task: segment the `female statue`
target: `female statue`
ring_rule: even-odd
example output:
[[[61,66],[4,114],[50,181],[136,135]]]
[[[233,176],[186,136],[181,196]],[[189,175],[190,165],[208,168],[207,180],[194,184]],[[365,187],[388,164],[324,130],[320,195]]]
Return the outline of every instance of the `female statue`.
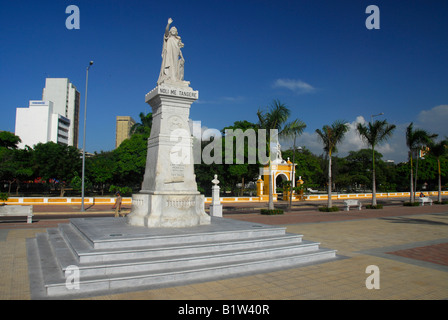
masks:
[[[179,82],[183,83],[184,73],[184,59],[181,50],[184,46],[178,33],[176,27],[169,27],[173,21],[170,17],[168,21],[165,32],[164,37],[162,55],[162,63],[159,78],[157,83],[159,85],[164,82],[169,82],[174,83]]]

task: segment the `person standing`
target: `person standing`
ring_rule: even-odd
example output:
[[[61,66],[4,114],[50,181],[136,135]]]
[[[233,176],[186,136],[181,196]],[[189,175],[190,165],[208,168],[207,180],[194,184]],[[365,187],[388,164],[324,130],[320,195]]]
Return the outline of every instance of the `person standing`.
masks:
[[[122,215],[121,213],[122,197],[120,193],[121,192],[117,192],[117,198],[115,203],[113,207],[114,210],[115,208],[115,217],[119,217],[120,213],[123,217],[125,216],[124,213]]]

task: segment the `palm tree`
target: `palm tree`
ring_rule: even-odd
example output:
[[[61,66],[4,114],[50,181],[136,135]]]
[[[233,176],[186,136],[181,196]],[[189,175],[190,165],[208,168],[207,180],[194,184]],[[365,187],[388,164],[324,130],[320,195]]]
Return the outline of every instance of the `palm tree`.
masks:
[[[370,121],[367,126],[358,122],[357,130],[362,139],[372,148],[372,206],[377,206],[376,195],[376,190],[375,167],[375,146],[385,141],[392,136],[393,132],[397,126],[388,124],[386,120],[380,121],[376,120],[373,124]]]
[[[428,153],[435,157],[437,159],[438,173],[438,201],[440,204],[442,200],[441,195],[441,171],[440,158],[448,152],[448,138],[437,143],[433,142],[430,142],[428,146],[429,148]]]
[[[258,121],[257,125],[259,129],[266,129],[267,133],[267,139],[268,143],[267,145],[269,157],[269,207],[268,205],[269,210],[274,210],[273,197],[272,177],[271,160],[271,151],[270,142],[278,139],[278,136],[283,136],[292,135],[295,131],[297,135],[302,133],[306,125],[301,121],[297,119],[289,123],[287,121],[290,115],[290,111],[287,106],[276,99],[272,103],[265,112],[259,109],[257,113]],[[270,130],[272,129],[277,130],[277,137],[270,137]]]
[[[338,151],[337,150],[336,145],[342,141],[346,132],[348,132],[349,128],[348,124],[345,121],[337,120],[331,126],[327,125],[323,126],[322,130],[316,128],[316,133],[317,133],[324,146],[324,150],[328,157],[328,202],[327,207],[332,207],[331,191],[332,187],[332,173],[331,169],[332,161],[332,154]]]
[[[413,172],[413,154],[417,152],[424,145],[430,143],[433,138],[438,137],[435,134],[431,135],[427,131],[422,129],[418,129],[414,130],[412,121],[406,129],[406,143],[409,149],[410,173],[410,203],[415,201],[414,189]]]

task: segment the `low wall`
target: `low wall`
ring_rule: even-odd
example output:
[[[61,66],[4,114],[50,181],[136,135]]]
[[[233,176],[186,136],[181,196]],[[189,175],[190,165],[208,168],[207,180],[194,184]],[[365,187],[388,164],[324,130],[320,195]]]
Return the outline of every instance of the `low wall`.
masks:
[[[59,205],[82,204],[82,197],[10,197],[6,203],[6,204],[25,205]],[[116,198],[104,197],[84,197],[84,205],[103,204],[108,204],[112,205],[116,202]],[[132,204],[132,197],[122,197],[122,204]]]
[[[372,193],[360,193],[358,194],[332,194],[332,199],[336,200],[355,199],[372,199]],[[391,193],[376,193],[376,199],[385,198],[395,198],[410,197],[410,192],[395,192]],[[306,195],[304,200],[311,201],[328,200],[328,194],[320,194],[318,195]],[[422,192],[425,196],[432,197],[438,196],[438,191],[430,191],[426,192]],[[443,191],[440,193],[444,196],[448,195],[448,191]],[[420,191],[416,193],[416,199],[420,195]]]
[[[82,201],[82,197],[10,197],[5,204],[14,205],[80,205]],[[244,197],[220,197],[221,203],[250,202],[268,202],[269,198],[267,194],[262,196]],[[84,205],[114,205],[116,198],[106,197],[84,197]],[[335,200],[356,199],[371,199],[372,195],[371,193],[361,193],[357,194],[333,194],[331,198]],[[376,195],[377,199],[386,198],[410,197],[410,192],[394,192],[392,193],[377,193]],[[304,201],[317,201],[328,200],[328,194],[312,194],[304,196]],[[122,197],[122,204],[127,205],[132,204],[132,197]],[[434,197],[438,196],[438,191],[430,191],[428,192],[422,192],[427,196]],[[205,197],[205,203],[211,203],[211,197]],[[442,191],[443,196],[448,196],[448,191]],[[277,195],[274,193],[274,201],[277,201]],[[302,200],[293,198],[294,202]],[[416,195],[417,199],[420,193],[420,191]]]

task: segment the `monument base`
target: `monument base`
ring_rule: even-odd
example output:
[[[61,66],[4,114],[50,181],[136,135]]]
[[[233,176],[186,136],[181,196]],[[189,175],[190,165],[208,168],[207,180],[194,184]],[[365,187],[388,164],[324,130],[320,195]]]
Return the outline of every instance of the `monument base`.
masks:
[[[190,227],[210,224],[211,218],[205,211],[204,206],[204,196],[197,193],[191,194],[160,194],[140,193],[132,195],[132,207],[131,212],[127,218],[128,224],[134,226],[157,227],[166,227],[170,228],[185,227]]]
[[[338,259],[335,250],[321,248],[319,243],[303,240],[302,235],[286,233],[286,228],[224,218],[212,217],[212,221],[209,225],[186,228],[150,228],[129,226],[124,218],[96,217],[70,219],[70,223],[47,229],[45,233],[38,233],[35,238],[27,238],[27,248],[29,271],[31,299],[85,298],[124,292],[153,289],[165,286],[176,286],[199,282],[220,280],[226,278],[281,270]]]

